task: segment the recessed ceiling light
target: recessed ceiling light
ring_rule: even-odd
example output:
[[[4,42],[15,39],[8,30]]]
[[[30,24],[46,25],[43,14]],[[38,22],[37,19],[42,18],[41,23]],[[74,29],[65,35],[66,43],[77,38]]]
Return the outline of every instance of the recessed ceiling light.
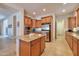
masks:
[[[46,11],[45,7],[43,10],[44,11]]]
[[[36,15],[36,12],[33,12],[33,15]]]
[[[65,10],[64,8],[62,11],[63,13],[67,11]]]

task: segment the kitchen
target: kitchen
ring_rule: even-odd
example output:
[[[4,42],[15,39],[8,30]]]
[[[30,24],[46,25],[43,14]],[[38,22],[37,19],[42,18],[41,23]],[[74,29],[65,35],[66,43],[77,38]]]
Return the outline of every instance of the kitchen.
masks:
[[[42,54],[45,48],[45,42],[51,42],[52,41],[51,38],[51,24],[52,16],[50,16],[42,17],[41,20],[34,20],[29,17],[25,16],[24,19],[24,29],[25,27],[24,32],[25,36],[24,36],[20,38],[19,47],[20,45],[19,51],[19,55],[22,56],[37,56]],[[29,40],[31,41],[28,41]],[[25,42],[24,43],[24,41],[25,41]],[[36,42],[36,43],[35,44],[35,42]],[[31,46],[31,44],[32,44],[32,45]],[[34,45],[34,46],[33,47],[33,45]],[[41,50],[42,50],[42,51],[41,52]],[[23,53],[23,51],[24,51],[24,52]],[[26,52],[25,53],[25,51],[26,51]],[[35,53],[35,51],[36,51],[36,52]]]
[[[6,19],[8,20],[8,25],[5,26],[8,27],[8,36],[11,36],[7,38],[9,38],[13,40],[10,42],[14,42],[11,44],[8,43],[7,48],[10,47],[7,52],[10,50],[11,50],[12,53],[12,55],[19,56],[61,56],[59,55],[64,56],[78,56],[78,54],[79,50],[78,52],[79,47],[78,45],[79,43],[77,39],[78,39],[78,34],[75,33],[79,33],[78,32],[79,27],[78,29],[77,27],[79,26],[79,17],[78,19],[79,14],[79,10],[78,8],[79,4],[67,3],[68,4],[58,3],[51,3],[41,4],[43,3],[37,4],[39,3],[34,4],[28,3],[30,4],[25,3],[21,4],[13,3],[15,4],[0,4],[1,7],[1,5],[5,7],[9,6],[7,9],[12,8],[9,11],[8,9],[6,13],[8,16],[7,12],[13,12],[12,9],[13,11],[14,9],[14,13],[10,14],[11,15],[3,20],[7,20]],[[11,53],[6,54],[4,53],[3,55],[11,55]],[[3,42],[5,42],[5,39],[9,41],[10,43],[9,39],[7,39],[5,38]],[[2,55],[2,52],[4,52],[0,50],[0,55]],[[2,40],[0,45],[2,46]],[[15,6],[17,7],[12,7],[12,5]],[[4,48],[6,48],[5,46],[5,45],[4,43]],[[3,10],[5,11],[6,9],[5,8]],[[7,32],[6,30],[5,28],[5,32]],[[37,6],[36,8],[34,7]],[[63,33],[62,35],[60,34]],[[20,9],[19,7],[20,5]],[[56,26],[57,24],[57,28]],[[5,52],[6,49],[4,51]],[[14,20],[16,21],[13,21]],[[10,48],[13,48],[11,49]]]

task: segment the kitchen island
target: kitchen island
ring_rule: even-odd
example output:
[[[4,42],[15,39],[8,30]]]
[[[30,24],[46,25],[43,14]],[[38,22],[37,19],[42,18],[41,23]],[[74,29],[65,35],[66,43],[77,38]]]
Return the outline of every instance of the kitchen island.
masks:
[[[21,37],[19,43],[19,56],[40,56],[43,52],[45,48],[45,36],[41,34],[32,33]]]

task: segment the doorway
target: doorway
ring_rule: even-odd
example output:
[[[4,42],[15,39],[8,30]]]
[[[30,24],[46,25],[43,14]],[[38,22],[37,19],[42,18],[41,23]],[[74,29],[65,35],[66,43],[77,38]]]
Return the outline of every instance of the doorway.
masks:
[[[65,29],[64,24],[64,20],[57,20],[56,23],[56,39],[58,39],[62,37],[64,38],[65,34]]]

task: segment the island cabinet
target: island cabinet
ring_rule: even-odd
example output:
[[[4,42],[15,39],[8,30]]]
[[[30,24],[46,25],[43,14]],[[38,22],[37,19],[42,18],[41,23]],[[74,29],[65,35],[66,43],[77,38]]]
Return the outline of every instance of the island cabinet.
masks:
[[[45,48],[45,37],[42,37],[41,40],[41,55],[44,50]]]
[[[26,38],[26,40],[22,39],[21,41],[20,39],[19,46],[20,46],[19,49],[19,55],[22,56],[40,56],[43,52],[45,48],[45,36],[40,36],[36,37],[33,37],[30,39],[34,38],[35,38],[35,39],[28,41],[29,39]],[[35,36],[37,36],[36,34]]]
[[[30,54],[31,52],[31,56],[39,56],[41,52],[41,48],[40,50],[41,46],[40,40],[41,42],[40,38],[37,40],[35,40],[31,42],[31,46],[30,50],[31,48]]]
[[[19,47],[19,56],[29,56],[30,55],[29,51],[30,53],[30,43],[26,42],[22,40],[18,41],[20,42]]]

